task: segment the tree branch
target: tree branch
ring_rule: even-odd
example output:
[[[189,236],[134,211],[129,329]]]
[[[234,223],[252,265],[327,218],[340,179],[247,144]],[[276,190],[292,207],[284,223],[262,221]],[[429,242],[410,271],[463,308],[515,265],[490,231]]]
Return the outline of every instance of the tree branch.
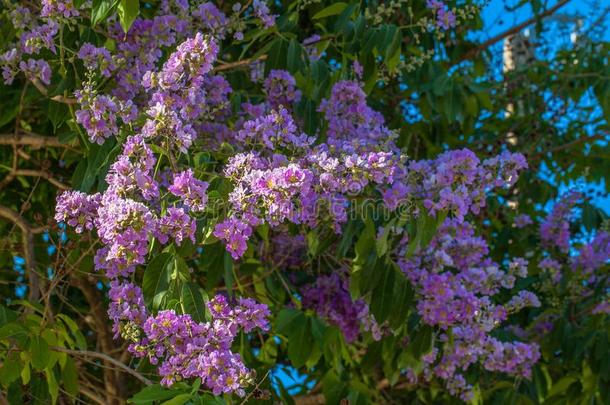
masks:
[[[465,54],[460,59],[460,61],[466,60],[477,56],[480,52],[507,37],[517,33],[528,26],[534,23],[539,19],[546,17],[552,14],[568,3],[571,0],[560,0],[556,5],[537,15],[487,40]]]
[[[71,146],[61,143],[57,137],[50,137],[27,132],[16,134],[0,134],[0,145],[18,145],[31,146],[39,148],[44,147],[57,147],[73,149]]]
[[[114,347],[112,333],[107,322],[107,315],[103,305],[103,300],[99,291],[93,286],[96,284],[82,277],[73,277],[72,282],[80,289],[89,305],[92,318],[101,348],[104,358],[113,364],[119,363],[123,366],[123,363],[113,358],[108,354],[112,352]],[[104,383],[107,393],[113,396],[120,397],[123,386],[120,375],[112,370],[108,369],[104,371]]]
[[[49,98],[53,101],[66,104],[77,104],[77,100],[73,98],[70,98],[59,95],[56,95]],[[36,78],[30,81],[32,82],[34,86],[38,89],[39,92],[45,96],[48,96],[48,91],[44,85]]]
[[[34,239],[33,236],[39,230],[32,227],[20,214],[5,206],[0,206],[0,217],[1,217],[10,221],[20,228],[22,235],[22,241],[24,253],[24,257],[26,264],[26,271],[28,275],[29,283],[29,291],[28,299],[32,302],[37,302],[40,297],[41,290],[40,279],[35,269]]]
[[[58,188],[62,190],[67,190],[71,189],[71,187],[61,182],[54,178],[51,174],[47,172],[42,170],[22,169],[18,169],[10,174],[15,177],[18,176],[41,177],[47,180],[52,184]]]
[[[103,353],[85,350],[74,350],[61,347],[51,347],[51,350],[68,354],[76,356],[86,357],[99,359],[111,364],[117,367],[136,378],[140,381],[146,385],[151,385],[154,383],[133,369],[111,357]]]
[[[598,140],[602,140],[606,138],[608,134],[596,134],[596,135],[581,137],[567,143],[553,147],[547,150],[542,151],[533,155],[533,157],[538,157],[544,155],[548,153],[552,153],[567,149],[568,149],[579,144],[591,142]]]
[[[240,60],[238,61],[217,66],[213,69],[213,72],[223,71],[232,69],[246,65],[248,65],[258,61],[262,61],[266,60],[267,56],[268,55],[264,54],[257,58],[253,58]]]
[[[79,387],[79,391],[84,395],[98,404],[102,405],[106,405],[106,402],[101,398],[96,393],[89,389],[83,386]]]

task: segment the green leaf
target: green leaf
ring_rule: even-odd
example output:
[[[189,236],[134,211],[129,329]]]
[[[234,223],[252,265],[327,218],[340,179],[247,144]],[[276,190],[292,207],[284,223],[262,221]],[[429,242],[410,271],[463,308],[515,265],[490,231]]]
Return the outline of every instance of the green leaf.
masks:
[[[419,216],[417,217],[416,224],[416,230],[415,235],[410,235],[412,238],[409,243],[406,251],[407,256],[411,255],[420,249],[427,247],[427,246],[435,235],[438,228],[444,221],[447,215],[447,211],[440,211],[436,213],[436,216],[432,216],[427,213],[427,210],[421,207]]]
[[[118,7],[118,13],[122,29],[126,34],[137,17],[139,13],[139,0],[120,0]]]
[[[377,238],[375,246],[378,257],[383,257],[388,250],[388,237],[393,225],[396,220],[393,219],[385,226],[381,235]]]
[[[72,358],[68,357],[64,366],[62,370],[62,376],[63,386],[66,391],[70,394],[74,396],[78,394],[79,390],[78,375],[78,371],[74,361]]]
[[[265,74],[268,75],[271,70],[276,69],[286,69],[287,54],[288,42],[281,38],[278,38],[273,41],[268,53],[268,56],[265,62]]]
[[[224,256],[223,269],[224,267],[224,278],[228,293],[232,296],[233,290],[234,277],[233,272],[233,260],[229,252],[225,251]]]
[[[38,336],[32,336],[30,340],[30,344],[29,348],[31,356],[31,364],[35,369],[42,370],[47,367],[51,359],[48,344],[42,337]]]
[[[365,224],[365,228],[358,239],[355,245],[355,251],[356,255],[354,261],[355,271],[364,266],[367,261],[369,255],[373,250],[375,246],[375,226],[373,222],[370,218],[367,218]]]
[[[334,32],[342,32],[345,27],[358,6],[358,3],[353,3],[344,8],[341,12],[334,26]]]
[[[349,390],[349,393],[347,397],[347,400],[350,405],[365,405],[369,403],[369,400],[366,394],[357,389],[353,388]]]
[[[202,255],[207,259],[200,264],[200,269],[206,273],[206,288],[212,288],[218,285],[222,279],[224,274],[224,259],[226,250],[223,244],[219,242],[215,242],[215,243],[204,246]]]
[[[161,401],[170,399],[175,397],[175,396],[187,393],[190,395],[189,391],[186,389],[167,389],[162,386],[158,384],[154,384],[156,385],[151,385],[144,388],[132,397],[128,402],[133,403],[139,405],[150,404],[154,401]]]
[[[392,262],[388,262],[376,267],[382,273],[381,278],[373,290],[370,299],[370,305],[371,311],[379,324],[389,319],[393,327],[398,327],[405,321],[413,295],[412,289],[408,281],[397,265]]]
[[[394,274],[394,284],[392,297],[394,309],[390,312],[389,321],[390,326],[396,329],[405,323],[410,312],[414,297],[414,291],[410,283],[396,263],[392,262],[391,266],[392,266]]]
[[[339,404],[342,399],[344,399],[347,393],[348,386],[345,382],[341,381],[334,371],[329,371],[325,376],[322,381],[322,390],[327,404]]]
[[[50,396],[53,404],[56,404],[59,394],[59,385],[56,378],[52,368],[46,368],[44,371],[46,378],[47,383]]]
[[[101,22],[105,20],[117,6],[119,0],[93,0],[92,5],[91,23],[93,27],[94,26]]]
[[[170,284],[173,264],[173,255],[169,253],[165,252],[152,259],[145,270],[142,285],[143,293],[146,305],[151,307],[154,309],[159,309],[163,300],[165,297]]]
[[[313,335],[311,333],[311,325],[308,318],[301,314],[301,316],[294,321],[294,330],[290,332],[288,339],[288,358],[294,367],[298,368],[304,366],[313,349],[314,343]]]
[[[4,326],[4,325],[17,319],[17,314],[16,312],[11,310],[3,305],[0,304],[0,326]]]
[[[57,128],[63,124],[68,114],[68,109],[65,104],[52,101],[48,102],[47,116],[52,124],[54,133],[56,132]]]
[[[209,394],[204,394],[206,395],[201,396],[201,404],[206,405],[224,405],[227,403],[222,399],[224,398],[220,397],[213,396]]]
[[[433,329],[429,326],[424,324],[420,326],[409,348],[409,352],[415,357],[413,358],[420,359],[424,355],[428,353],[432,350],[434,339]]]
[[[286,65],[289,72],[293,74],[301,69],[303,65],[302,57],[304,50],[300,43],[296,40],[292,39],[289,43],[287,51],[287,60]]]
[[[578,381],[577,377],[571,376],[565,376],[557,381],[551,388],[548,395],[549,398],[556,396],[559,396],[564,394],[572,384]]]
[[[64,314],[58,314],[57,316],[64,322],[69,329],[76,340],[76,346],[81,350],[86,350],[87,346],[86,340],[80,329],[73,319]]]
[[[190,393],[186,393],[184,394],[180,394],[173,398],[162,403],[162,405],[182,405],[186,403],[187,401],[191,399],[192,395]]]
[[[304,318],[304,314],[300,311],[296,309],[290,308],[283,308],[278,314],[276,324],[276,332],[288,336],[294,330],[293,326]]]
[[[0,328],[0,340],[2,340],[20,335],[24,335],[26,332],[22,326],[16,323],[8,323]]]
[[[18,352],[12,351],[3,359],[2,367],[0,367],[0,381],[4,386],[8,386],[11,383],[19,378],[23,365]]]
[[[348,4],[343,2],[337,2],[323,9],[314,15],[312,18],[314,20],[320,19],[340,14],[346,8]]]
[[[183,284],[180,296],[181,300],[181,305],[183,313],[192,315],[193,319],[199,322],[204,322],[206,319],[206,310],[204,297],[199,287],[193,283],[187,283]]]

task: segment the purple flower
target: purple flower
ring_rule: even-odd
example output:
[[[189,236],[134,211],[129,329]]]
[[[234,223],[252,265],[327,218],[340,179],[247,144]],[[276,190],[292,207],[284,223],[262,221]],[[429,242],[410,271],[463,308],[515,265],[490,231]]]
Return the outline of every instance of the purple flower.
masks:
[[[215,61],[218,51],[216,43],[202,34],[198,32],[194,37],[187,40],[180,44],[170,56],[159,73],[158,84],[161,89],[168,89],[177,90],[186,85],[190,87],[203,85],[205,81],[205,75],[211,71],[213,62]]]
[[[569,223],[571,219],[573,208],[582,198],[582,194],[575,192],[569,192],[560,199],[554,206],[551,212],[542,223],[540,227],[540,234],[542,241],[546,246],[557,247],[562,253],[567,253],[570,246],[570,238]]]
[[[205,27],[217,37],[223,39],[227,28],[227,19],[224,13],[217,8],[212,2],[206,2],[201,4],[197,10],[192,15],[200,18],[204,27]]]
[[[119,112],[119,107],[113,98],[105,95],[96,95],[89,93],[89,89],[85,89],[76,93],[78,100],[81,105],[81,109],[75,112],[77,122],[83,126],[87,132],[91,141],[100,144],[104,143],[105,139],[115,136],[120,132],[117,123],[117,116]]]
[[[19,62],[19,67],[23,72],[28,80],[33,81],[39,80],[41,82],[46,85],[49,85],[51,81],[51,69],[48,63],[44,60],[29,59],[27,62],[23,61]]]
[[[373,316],[369,311],[367,304],[362,299],[352,300],[346,280],[341,278],[338,274],[334,273],[327,276],[319,276],[314,283],[306,286],[301,290],[303,307],[313,309],[322,317],[332,324],[337,326],[342,332],[347,342],[354,342],[360,335],[361,328],[366,331],[371,331],[375,340],[380,340],[382,333],[380,328]]]
[[[250,225],[235,218],[229,218],[224,221],[216,225],[213,234],[218,238],[224,241],[227,249],[233,258],[237,260],[242,256],[247,249],[247,241],[252,233],[252,229]]]
[[[447,30],[456,26],[456,17],[453,11],[450,10],[445,3],[439,0],[428,0],[426,4],[427,7],[432,10],[436,13],[436,26],[443,30]]]
[[[238,303],[234,310],[235,314],[235,322],[243,328],[246,333],[247,333],[257,328],[265,331],[269,330],[269,326],[268,317],[271,315],[267,305],[258,303],[254,300],[250,298],[239,298]]]
[[[191,169],[186,170],[186,171],[175,174],[173,184],[169,187],[169,191],[173,194],[181,198],[185,205],[195,212],[200,212],[204,210],[208,199],[206,192],[208,187],[208,183],[195,178]]]
[[[167,214],[159,219],[157,228],[155,231],[155,235],[162,244],[166,244],[170,237],[174,239],[179,247],[184,239],[189,239],[195,244],[195,239],[196,223],[194,219],[190,217],[188,213],[182,208],[169,207],[167,210]]]
[[[357,79],[362,80],[363,76],[363,67],[357,60],[353,62],[353,72]]]
[[[21,56],[19,52],[16,48],[13,48],[0,55],[0,65],[2,68],[2,73],[3,79],[5,84],[11,85],[14,79],[18,72],[18,67],[20,60]]]
[[[23,33],[20,40],[22,51],[26,54],[38,54],[43,49],[47,49],[56,54],[56,50],[54,42],[54,38],[58,31],[58,24],[50,20],[48,23],[35,28],[30,31],[27,31]]]
[[[116,68],[116,67],[109,52],[106,48],[98,48],[89,43],[84,43],[81,47],[77,55],[79,59],[81,59],[87,69],[92,70],[99,69],[104,77],[111,77],[112,73]]]
[[[81,233],[86,229],[91,231],[94,227],[94,221],[97,215],[97,210],[101,200],[101,194],[88,195],[82,192],[76,191],[65,191],[57,197],[57,203],[55,217],[56,222],[64,222],[68,225],[74,228],[77,233]]]
[[[123,325],[123,331],[127,330],[124,323],[131,323],[139,326],[143,325],[147,318],[147,314],[141,289],[135,285],[130,283],[121,283],[113,280],[110,284],[110,289],[108,293],[110,301],[108,312],[109,317],[113,324],[113,330],[115,333],[115,338],[119,337],[121,333],[121,325]]]
[[[313,35],[303,40],[303,45],[305,48],[310,60],[315,61],[320,59],[321,55],[316,45],[321,39],[320,35],[314,33]]]
[[[143,197],[146,200],[155,200],[159,195],[159,186],[152,176],[153,167],[156,162],[156,159],[152,151],[141,136],[137,135],[128,138],[123,146],[123,152],[112,165],[106,178],[110,192],[118,195]]]
[[[214,318],[211,322],[197,323],[187,314],[180,315],[171,310],[159,311],[158,315],[148,317],[141,326],[141,336],[133,337],[129,350],[137,357],[148,357],[151,364],[158,365],[159,374],[163,377],[161,383],[165,385],[172,385],[175,381],[187,378],[201,378],[203,384],[216,395],[233,392],[240,396],[246,395],[243,387],[252,382],[252,376],[239,355],[230,351],[234,340],[241,327],[249,331],[256,327],[268,327],[266,317],[269,313],[267,307],[250,300],[241,300],[236,308],[231,308],[224,297],[216,296],[208,304]]]
[[[533,222],[530,216],[526,214],[519,214],[521,215],[517,215],[514,219],[514,223],[515,227],[519,228],[523,228],[527,226],[527,225],[531,225]]]
[[[42,4],[41,17],[58,18],[62,17],[67,19],[79,16],[79,12],[74,5],[72,0],[42,0]]]
[[[301,92],[296,89],[296,83],[294,77],[288,72],[284,70],[271,70],[268,76],[263,83],[263,89],[267,97],[267,101],[273,109],[278,109],[280,106],[289,107],[300,100],[301,96]]]
[[[274,150],[279,147],[307,147],[314,141],[305,134],[298,134],[296,125],[290,113],[284,107],[280,107],[278,111],[274,110],[269,114],[245,122],[241,130],[236,134],[236,138],[240,141],[250,141],[254,144],[260,144],[269,149]]]
[[[265,1],[261,0],[253,0],[252,6],[254,10],[254,14],[260,19],[263,24],[264,28],[269,28],[275,25],[275,20],[276,16],[271,14],[268,6]]]

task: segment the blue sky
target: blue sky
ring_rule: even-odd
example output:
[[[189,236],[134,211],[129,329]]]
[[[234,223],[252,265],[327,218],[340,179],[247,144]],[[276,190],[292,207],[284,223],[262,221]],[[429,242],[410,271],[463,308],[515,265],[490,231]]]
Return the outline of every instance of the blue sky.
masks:
[[[557,29],[559,25],[564,24],[571,29],[575,29],[579,23],[585,31],[592,23],[597,22],[604,16],[604,12],[610,11],[610,0],[571,0],[551,16],[546,18],[546,25],[551,21],[550,32],[544,34],[545,38],[553,38],[554,42],[551,42],[551,46],[555,45],[559,47],[570,43],[570,30],[563,32]],[[514,0],[492,0],[482,10],[482,16],[484,27],[476,36],[478,41],[484,41],[497,35],[529,19],[534,16],[530,1]],[[610,197],[594,199],[593,203],[610,215]],[[610,12],[605,17],[605,26],[599,33],[600,39],[610,40]],[[542,0],[544,10],[557,4],[558,0]],[[585,97],[580,101],[587,104],[597,103],[595,99]],[[564,192],[574,185],[560,185],[560,190]],[[502,48],[502,40],[495,45],[495,49],[500,52]],[[552,181],[548,175],[541,173],[541,177],[548,181]],[[528,28],[533,35],[534,32],[534,24]],[[606,185],[600,184],[596,187],[603,190]],[[520,3],[527,3],[521,6],[517,7]]]
[[[484,23],[484,28],[482,38],[487,39],[504,31],[530,18],[534,15],[529,1],[511,0],[491,0],[487,6],[482,9],[482,16]],[[554,14],[552,19],[556,21],[560,18],[570,15],[578,14],[582,17],[584,24],[594,20],[601,15],[600,11],[610,7],[610,0],[571,0]],[[559,2],[556,0],[541,0],[541,3],[546,4],[545,10],[552,7]],[[610,40],[610,28],[606,27],[603,37]],[[528,3],[514,10],[507,10],[506,5],[510,8],[514,8],[520,3]]]

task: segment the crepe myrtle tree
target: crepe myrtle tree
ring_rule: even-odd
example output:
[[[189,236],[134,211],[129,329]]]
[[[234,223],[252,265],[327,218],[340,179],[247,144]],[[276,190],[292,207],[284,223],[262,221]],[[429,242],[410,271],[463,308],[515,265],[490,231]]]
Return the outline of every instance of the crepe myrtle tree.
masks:
[[[0,157],[1,278],[0,334],[0,403],[199,404],[268,403],[323,404],[355,403],[608,403],[610,399],[609,281],[610,235],[603,205],[609,162],[607,153],[610,82],[607,73],[608,43],[603,41],[603,14],[575,27],[554,18],[569,1],[545,5],[531,1],[534,17],[484,41],[477,39],[484,3],[465,1],[336,2],[332,1],[227,1],[47,0],[31,2],[3,0],[0,7]],[[527,63],[499,72],[497,50],[528,26],[537,34]]]

